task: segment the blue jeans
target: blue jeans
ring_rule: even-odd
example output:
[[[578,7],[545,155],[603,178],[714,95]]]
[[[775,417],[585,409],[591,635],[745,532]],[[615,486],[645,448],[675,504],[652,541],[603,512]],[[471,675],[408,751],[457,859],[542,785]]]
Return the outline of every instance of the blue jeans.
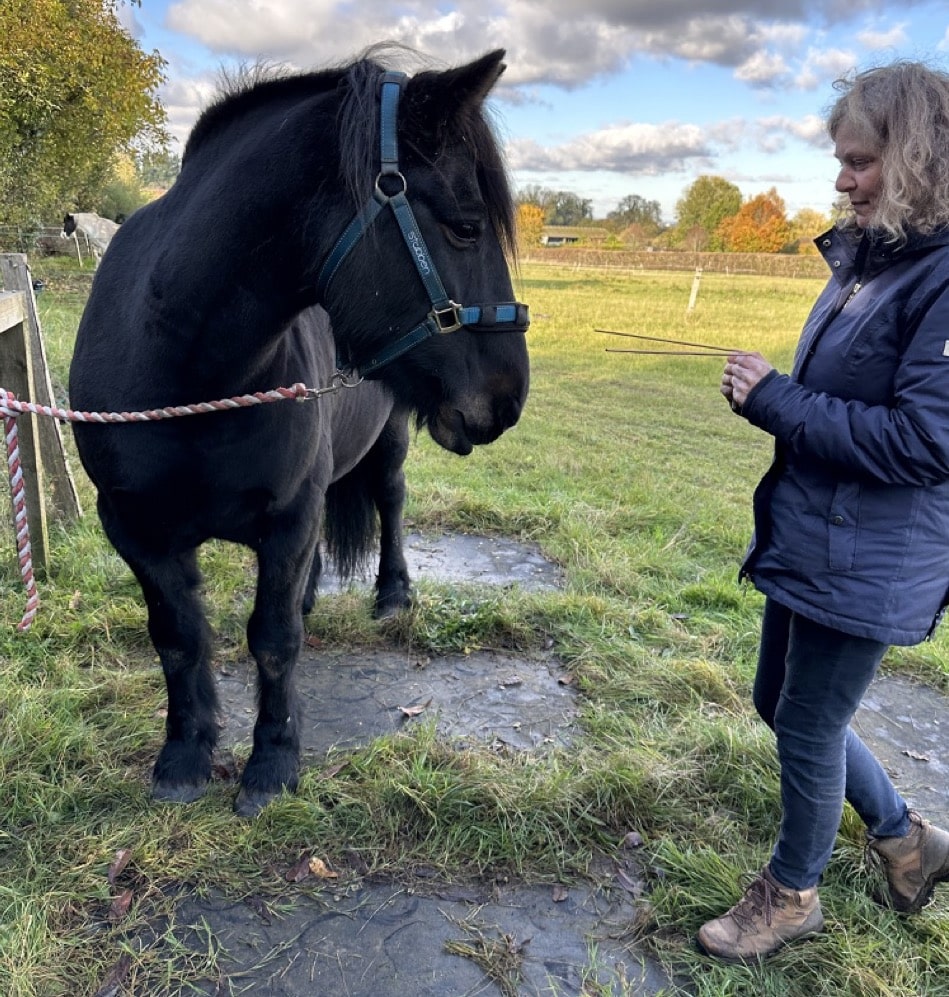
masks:
[[[800,890],[816,886],[831,855],[846,798],[874,836],[904,836],[909,830],[908,808],[880,764],[849,725],[888,645],[821,626],[767,598],[763,617],[758,666],[753,695],[758,714],[775,732],[781,772],[782,821],[770,863],[771,874],[783,885]]]

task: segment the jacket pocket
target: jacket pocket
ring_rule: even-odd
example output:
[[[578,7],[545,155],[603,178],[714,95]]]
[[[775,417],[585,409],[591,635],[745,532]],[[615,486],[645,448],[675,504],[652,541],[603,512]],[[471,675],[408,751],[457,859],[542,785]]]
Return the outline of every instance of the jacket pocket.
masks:
[[[827,522],[828,538],[828,562],[830,570],[847,571],[853,570],[855,564],[860,501],[860,485],[855,482],[845,482],[837,485],[832,498]]]

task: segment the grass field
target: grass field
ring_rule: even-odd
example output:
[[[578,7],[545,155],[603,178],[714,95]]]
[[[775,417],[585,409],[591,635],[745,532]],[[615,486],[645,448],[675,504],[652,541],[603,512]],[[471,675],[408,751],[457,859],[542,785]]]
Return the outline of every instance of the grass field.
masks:
[[[475,608],[454,587],[420,582],[415,610],[394,625],[373,624],[367,599],[347,594],[328,601],[308,629],[331,647],[411,645],[429,654],[475,648],[554,649],[581,689],[584,736],[573,746],[536,762],[438,743],[426,729],[373,742],[329,778],[306,772],[298,797],[278,799],[256,822],[239,821],[230,813],[233,786],[216,784],[205,799],[188,808],[157,807],[148,799],[148,777],[162,734],[163,683],[146,636],[141,598],[129,572],[106,543],[90,510],[79,527],[53,531],[54,575],[42,583],[42,609],[30,633],[15,634],[22,603],[11,540],[0,571],[0,993],[24,997],[93,993],[109,969],[117,942],[128,946],[131,993],[186,994],[200,956],[183,951],[172,961],[133,941],[162,923],[177,884],[240,895],[274,889],[272,863],[307,846],[341,862],[346,852],[381,874],[421,861],[454,878],[498,869],[541,882],[582,875],[596,852],[613,849],[629,827],[641,830],[652,875],[648,907],[632,931],[699,995],[910,997],[949,995],[949,903],[945,896],[922,917],[904,922],[869,901],[861,826],[848,810],[822,890],[828,933],[762,967],[725,967],[699,957],[691,943],[697,926],[735,901],[740,876],[765,862],[780,816],[772,737],[753,717],[749,700],[761,598],[735,579],[750,527],[750,492],[769,462],[770,440],[731,413],[717,389],[721,361],[608,353],[605,348],[632,345],[594,332],[597,327],[760,350],[784,370],[819,281],[705,275],[694,312],[687,314],[692,274],[604,274],[529,266],[518,277],[518,296],[531,305],[532,389],[522,422],[497,442],[462,461],[420,437],[410,453],[408,519],[414,529],[472,531],[534,541],[566,571],[567,587],[554,593],[479,592]],[[244,551],[209,544],[202,560],[220,664],[242,656],[250,562]],[[39,303],[54,380],[63,384],[84,294],[52,270]],[[949,690],[949,637],[891,653],[885,663]],[[118,849],[130,849],[131,907],[110,921],[112,893],[104,873]],[[89,485],[79,481],[85,508],[93,510]]]

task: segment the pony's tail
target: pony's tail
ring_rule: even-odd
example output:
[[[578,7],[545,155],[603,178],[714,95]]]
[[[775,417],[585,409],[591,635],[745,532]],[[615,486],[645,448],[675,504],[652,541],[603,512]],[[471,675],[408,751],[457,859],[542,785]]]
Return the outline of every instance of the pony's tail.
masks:
[[[350,580],[367,569],[375,551],[378,529],[377,513],[372,498],[367,462],[363,461],[329,487],[325,497],[325,510],[324,533],[326,549],[341,579]]]

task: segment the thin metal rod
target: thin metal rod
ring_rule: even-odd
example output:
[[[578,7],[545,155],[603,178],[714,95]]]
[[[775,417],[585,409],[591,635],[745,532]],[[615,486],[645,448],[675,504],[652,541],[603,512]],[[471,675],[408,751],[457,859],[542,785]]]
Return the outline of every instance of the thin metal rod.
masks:
[[[606,348],[604,352],[649,355],[681,356],[690,357],[703,357],[721,360],[725,358],[726,354],[708,351],[664,350],[628,349]],[[736,351],[736,353],[741,353],[741,351]]]
[[[688,355],[708,355],[713,354],[726,355],[731,353],[747,355],[753,351],[675,339],[625,332],[621,332],[596,328],[594,331],[598,333],[625,337],[654,342],[693,347],[703,350],[703,354],[685,354]],[[670,351],[629,351],[607,350],[611,352],[672,352]]]

